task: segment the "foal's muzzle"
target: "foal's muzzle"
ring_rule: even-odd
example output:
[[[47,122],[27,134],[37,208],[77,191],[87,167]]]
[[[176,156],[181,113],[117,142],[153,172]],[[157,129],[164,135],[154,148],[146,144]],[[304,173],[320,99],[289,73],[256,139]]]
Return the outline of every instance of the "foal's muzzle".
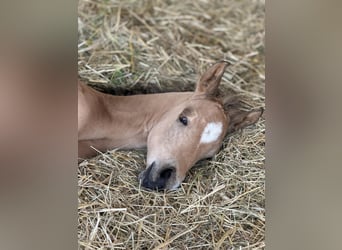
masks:
[[[166,189],[170,184],[169,182],[174,178],[176,171],[175,167],[168,165],[163,166],[159,168],[157,167],[155,162],[153,162],[148,168],[140,173],[138,178],[142,186],[143,187],[149,189],[156,190],[160,191]]]

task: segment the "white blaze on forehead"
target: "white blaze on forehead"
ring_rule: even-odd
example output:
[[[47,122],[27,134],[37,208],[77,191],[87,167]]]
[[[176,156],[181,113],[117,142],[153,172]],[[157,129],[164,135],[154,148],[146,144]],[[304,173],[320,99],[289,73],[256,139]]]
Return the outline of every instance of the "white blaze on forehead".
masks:
[[[220,122],[211,122],[207,124],[201,136],[200,143],[210,143],[217,140],[218,139],[222,132],[222,123]]]

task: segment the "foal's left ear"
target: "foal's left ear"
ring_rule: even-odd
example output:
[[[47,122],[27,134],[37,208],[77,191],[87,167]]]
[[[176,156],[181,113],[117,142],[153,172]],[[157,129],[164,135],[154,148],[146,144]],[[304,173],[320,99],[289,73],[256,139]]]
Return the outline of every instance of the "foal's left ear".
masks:
[[[228,65],[228,63],[223,61],[224,62],[221,62],[217,63],[208,69],[201,77],[197,83],[195,92],[199,93],[203,93],[207,95],[208,96],[215,96],[216,92],[221,81],[221,79],[224,73],[226,68]]]
[[[240,110],[240,103],[238,98],[234,96],[232,97],[228,97],[223,100],[224,109],[228,119],[228,129],[227,134],[232,133],[237,130],[239,130],[243,128],[253,124],[257,122],[262,115],[265,109],[261,108],[249,111],[246,111]]]
[[[231,109],[225,112],[229,120],[228,125],[228,129],[227,134],[232,133],[243,128],[256,123],[262,115],[264,111],[262,107],[260,109],[248,111],[243,111],[235,109]]]

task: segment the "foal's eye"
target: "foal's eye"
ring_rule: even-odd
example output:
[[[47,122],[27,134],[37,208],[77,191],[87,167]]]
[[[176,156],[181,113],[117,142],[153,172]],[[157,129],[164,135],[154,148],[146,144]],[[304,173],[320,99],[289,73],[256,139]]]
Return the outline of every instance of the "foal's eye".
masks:
[[[180,115],[179,120],[184,126],[187,126],[188,122],[188,121],[187,117],[183,116],[181,116]]]

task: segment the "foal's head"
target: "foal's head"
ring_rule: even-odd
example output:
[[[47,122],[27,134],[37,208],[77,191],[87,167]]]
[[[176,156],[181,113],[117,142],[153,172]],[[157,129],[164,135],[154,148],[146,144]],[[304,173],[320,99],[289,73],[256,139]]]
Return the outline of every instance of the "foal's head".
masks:
[[[208,158],[214,156],[219,150],[223,140],[226,134],[256,122],[262,114],[262,110],[247,111],[241,111],[236,108],[236,103],[234,98],[230,98],[222,100],[215,97],[219,85],[223,74],[227,65],[225,62],[220,62],[208,69],[198,81],[195,92],[185,101],[170,108],[168,112],[164,114],[160,122],[153,127],[148,137],[147,147],[148,151],[147,156],[147,169],[142,172],[139,176],[142,186],[146,188],[162,190],[165,189],[176,189],[184,179],[188,170],[200,159]]]

